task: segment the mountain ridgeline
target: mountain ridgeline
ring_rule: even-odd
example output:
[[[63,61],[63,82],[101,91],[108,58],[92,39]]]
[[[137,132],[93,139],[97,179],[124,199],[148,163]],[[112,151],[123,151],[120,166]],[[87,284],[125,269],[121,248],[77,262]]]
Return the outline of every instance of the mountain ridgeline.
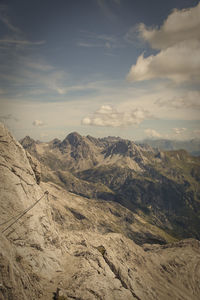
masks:
[[[179,239],[192,237],[200,240],[200,158],[192,156],[184,150],[164,151],[156,150],[150,146],[137,144],[129,140],[122,139],[118,137],[96,138],[89,136],[82,136],[76,132],[72,132],[62,141],[56,138],[50,142],[46,143],[35,141],[29,137],[26,137],[20,141],[23,147],[40,162],[41,166],[42,181],[47,182],[51,181],[65,189],[78,195],[93,199],[111,201],[118,203],[133,212],[138,214],[148,222],[160,228],[172,236]]]

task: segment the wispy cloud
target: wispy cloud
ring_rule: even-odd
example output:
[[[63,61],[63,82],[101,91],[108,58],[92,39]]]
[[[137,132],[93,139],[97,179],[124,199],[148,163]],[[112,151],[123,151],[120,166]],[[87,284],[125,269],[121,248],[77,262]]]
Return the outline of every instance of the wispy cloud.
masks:
[[[124,36],[125,43],[126,42],[130,44],[133,44],[135,48],[140,48],[144,47],[144,41],[140,36],[139,25],[137,25],[139,24],[135,25],[129,28],[129,29]]]
[[[9,14],[9,10],[7,5],[0,5],[0,22],[8,29],[9,33],[9,34],[4,37],[1,37],[0,40],[0,45],[4,45],[10,46],[17,45],[24,46],[37,45],[41,45],[45,43],[45,41],[44,40],[40,41],[30,41],[25,38],[24,34],[21,29],[14,25],[11,20]]]
[[[12,24],[12,23],[9,16],[8,15],[8,7],[5,5],[0,5],[0,20],[8,29],[14,33],[19,34],[21,34],[22,33],[20,29]]]
[[[34,91],[35,87],[38,89],[38,87],[43,88],[44,92],[46,90],[53,91],[56,93],[61,95],[65,93],[64,90],[65,83],[67,78],[67,74],[64,71],[60,70],[53,69],[47,73],[46,70],[42,72],[41,71],[43,70],[25,69],[24,69],[22,73],[24,79],[24,83],[26,82],[28,87],[29,85],[33,86],[32,87]]]
[[[40,94],[54,91],[53,92],[57,94],[63,94],[63,90],[65,86],[68,77],[67,73],[54,67],[43,60],[39,58],[34,58],[28,53],[24,56],[18,52],[18,53],[10,55],[11,59],[9,64],[9,59],[7,59],[7,63],[5,65],[3,60],[1,63],[1,68],[0,77],[3,82],[4,80],[4,94],[9,93],[15,93],[15,98],[18,91],[27,96],[28,95]],[[15,67],[13,67],[12,61],[15,60]],[[12,89],[10,91],[10,85],[12,85]]]
[[[43,41],[33,41],[23,40],[18,38],[14,39],[10,39],[4,38],[6,39],[0,39],[0,44],[13,45],[29,46],[32,45],[42,45],[46,43],[43,39]]]
[[[27,65],[25,66],[31,69],[40,71],[44,72],[48,72],[53,70],[54,69],[51,65],[44,62],[45,61],[37,60],[38,61],[31,59],[33,60],[29,59],[31,58],[27,59],[22,58],[21,60],[23,60],[24,65]]]
[[[180,96],[174,96],[171,100],[170,98],[166,99],[159,99],[155,101],[155,104],[161,107],[166,107],[174,109],[188,109],[199,110],[200,108],[200,92],[198,91],[187,91],[189,92],[184,92],[184,94]]]
[[[83,42],[79,41],[81,42],[77,42],[77,45],[81,47],[89,48],[98,47],[103,47],[105,46],[101,44],[91,43],[85,42],[81,41]]]
[[[98,34],[91,32],[85,31],[81,31],[82,36],[77,43],[77,45],[81,47],[92,48],[92,47],[97,48],[104,48],[108,50],[111,49],[120,48],[124,47],[124,46],[117,37],[105,34]]]
[[[115,21],[117,18],[117,16],[115,12],[116,5],[119,6],[121,2],[121,0],[95,0],[98,6],[101,10],[105,17],[112,21]]]

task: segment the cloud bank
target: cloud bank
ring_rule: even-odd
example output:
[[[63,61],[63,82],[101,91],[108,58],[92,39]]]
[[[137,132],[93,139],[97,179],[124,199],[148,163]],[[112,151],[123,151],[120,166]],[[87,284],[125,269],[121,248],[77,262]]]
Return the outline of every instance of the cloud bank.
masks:
[[[174,10],[168,17],[160,28],[148,28],[143,24],[138,25],[139,36],[145,41],[149,43],[152,48],[160,51],[155,55],[151,55],[145,58],[143,54],[138,57],[136,64],[132,66],[127,77],[128,80],[133,81],[137,81],[148,80],[156,78],[167,78],[177,83],[188,81],[200,81],[200,1],[197,6],[192,8],[180,10]]]
[[[143,109],[140,109],[136,108],[129,111],[125,111],[121,112],[117,111],[116,109],[109,105],[103,105],[96,111],[91,115],[86,117],[82,120],[82,124],[87,125],[99,126],[118,127],[134,125],[138,125],[143,121],[148,118],[152,118],[152,117],[149,112]]]

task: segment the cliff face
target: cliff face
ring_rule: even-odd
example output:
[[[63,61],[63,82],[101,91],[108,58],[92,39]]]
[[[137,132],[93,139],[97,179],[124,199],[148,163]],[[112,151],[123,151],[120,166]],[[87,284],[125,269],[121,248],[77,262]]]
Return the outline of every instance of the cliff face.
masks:
[[[195,299],[199,299],[200,253],[200,243],[193,239],[176,242],[163,231],[145,221],[142,217],[116,203],[85,198],[74,194],[51,182],[46,183],[39,180],[40,174],[38,161],[31,158],[22,147],[9,133],[5,127],[0,125],[0,218],[1,222],[0,249],[0,299],[18,300],[27,299],[69,299],[104,299],[108,300],[125,299]],[[7,226],[31,205],[33,207],[13,225],[6,230]],[[11,222],[4,223],[12,218]],[[50,194],[44,194],[46,190]],[[35,206],[35,202],[41,199]],[[172,243],[167,243],[170,239]]]

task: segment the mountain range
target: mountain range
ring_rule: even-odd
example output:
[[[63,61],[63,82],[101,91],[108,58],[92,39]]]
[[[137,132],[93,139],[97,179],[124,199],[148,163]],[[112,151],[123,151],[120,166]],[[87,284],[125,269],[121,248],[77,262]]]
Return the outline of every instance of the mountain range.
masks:
[[[198,238],[199,194],[199,160],[184,151],[160,152],[147,146],[141,147],[130,141],[117,138],[96,139],[90,136],[84,137],[72,132],[62,141],[56,139],[48,143],[42,143],[27,137],[18,143],[4,126],[0,123],[0,231],[0,300],[33,300],[37,299],[46,300],[54,299],[59,300],[79,299],[84,300],[130,300],[166,300],[171,299],[198,300],[200,292],[199,280],[200,274],[200,242],[193,237]]]
[[[200,187],[199,183],[200,179],[200,158],[191,156],[186,150],[168,151],[164,151],[156,150],[147,145],[139,145],[129,140],[122,139],[118,137],[96,138],[89,136],[84,137],[74,131],[68,135],[63,141],[56,139],[48,143],[37,142],[29,137],[26,137],[20,141],[22,145],[29,153],[40,161],[42,170],[42,181],[46,182],[51,181],[76,194],[89,198],[102,199],[108,201],[114,201],[145,218],[150,223],[157,226],[176,238],[185,238],[189,237],[200,238],[200,234],[199,230],[200,226]]]

